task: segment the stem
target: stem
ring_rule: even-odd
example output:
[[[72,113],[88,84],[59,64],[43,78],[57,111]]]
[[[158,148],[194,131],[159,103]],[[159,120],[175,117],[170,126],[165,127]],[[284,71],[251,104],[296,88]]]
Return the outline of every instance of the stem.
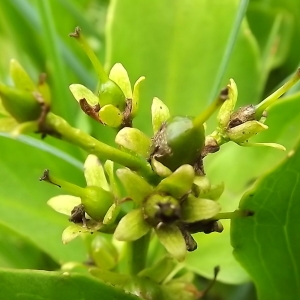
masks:
[[[140,173],[143,176],[150,182],[156,182],[158,178],[156,174],[152,171],[151,166],[147,163],[145,159],[124,152],[120,150],[101,142],[80,130],[73,127],[69,124],[62,118],[50,112],[46,115],[46,126],[50,128],[49,134],[55,136],[59,135],[60,138],[73,144],[76,145],[85,150],[90,154],[94,154],[103,160],[109,159]],[[55,132],[51,132],[52,129]]]
[[[147,255],[150,238],[151,232],[149,232],[149,233],[137,240],[132,242],[128,242],[128,244],[129,250],[127,254],[129,259],[128,260],[128,265],[129,273],[132,275],[136,275],[145,268],[146,264]]]
[[[45,170],[43,175],[40,179],[40,181],[44,181],[52,184],[58,186],[58,187],[63,189],[68,192],[74,196],[80,197],[80,198],[85,196],[86,192],[85,188],[83,188],[74,184],[68,182],[57,177],[50,175],[50,174],[49,170]]]
[[[110,80],[104,69],[102,65],[93,51],[81,33],[79,27],[76,27],[74,33],[69,34],[70,37],[74,37],[79,43],[90,60],[96,72],[101,83],[104,83]]]
[[[233,219],[243,217],[253,216],[254,214],[254,212],[249,210],[235,210],[237,211],[229,212],[219,213],[212,218],[212,220],[229,219]]]
[[[256,111],[255,116],[256,120],[259,120],[267,107],[268,107],[274,103],[277,99],[285,93],[294,85],[299,81],[300,77],[300,67],[295,74],[281,87],[272,94],[265,99],[257,105],[256,106]]]
[[[226,87],[221,91],[216,99],[201,113],[193,120],[193,123],[194,127],[199,128],[200,128],[209,117],[222,105],[224,101],[228,99],[228,88]]]

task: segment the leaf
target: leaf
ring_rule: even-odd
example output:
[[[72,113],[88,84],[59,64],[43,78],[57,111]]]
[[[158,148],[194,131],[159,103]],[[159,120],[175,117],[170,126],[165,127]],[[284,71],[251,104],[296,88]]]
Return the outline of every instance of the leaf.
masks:
[[[45,271],[21,270],[0,269],[0,289],[7,300],[21,299],[32,300],[39,300],[54,299],[58,300],[73,299],[98,299],[109,300],[122,299],[127,300],[140,298],[126,293],[119,288],[113,287],[93,278],[79,274],[66,272],[49,272]]]
[[[246,269],[253,279],[256,285],[259,299],[295,299],[300,293],[300,260],[299,256],[300,246],[298,231],[298,227],[300,211],[299,200],[300,187],[299,183],[300,167],[300,144],[298,147],[288,155],[285,161],[272,172],[261,178],[250,191],[245,194],[240,203],[240,209],[248,209],[254,212],[254,216],[250,218],[236,219],[232,221],[232,242],[235,256]]]
[[[43,182],[39,182],[39,178],[45,168],[48,168],[60,177],[65,178],[75,183],[82,184],[82,176],[80,171],[75,167],[61,159],[55,156],[19,142],[1,137],[1,154],[0,158],[1,170],[0,201],[0,223],[16,232],[37,247],[46,253],[57,262],[62,263],[72,260],[77,261],[83,261],[85,258],[85,251],[83,243],[79,240],[74,242],[71,247],[63,245],[61,241],[61,234],[65,227],[69,225],[68,218],[52,210],[47,204],[48,199],[61,193],[60,189],[52,185]]]

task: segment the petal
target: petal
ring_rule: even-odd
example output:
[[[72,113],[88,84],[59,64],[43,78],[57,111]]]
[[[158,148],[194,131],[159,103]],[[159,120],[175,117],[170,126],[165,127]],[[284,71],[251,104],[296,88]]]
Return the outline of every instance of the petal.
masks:
[[[167,121],[170,117],[169,109],[168,108],[159,98],[155,97],[153,100],[151,108],[152,119],[153,133],[155,134],[160,128],[163,123]]]
[[[92,106],[100,104],[98,98],[93,92],[83,85],[79,84],[71,84],[69,87],[70,90],[74,97],[78,102],[83,99],[85,99],[88,103],[88,104]]]
[[[251,137],[257,134],[257,133],[268,129],[268,126],[255,120],[253,121],[248,121],[242,124],[232,128],[228,129],[226,132],[227,137],[232,141],[236,143],[242,143],[249,139]]]
[[[107,191],[111,190],[110,189],[107,181],[106,178],[103,167],[100,161],[97,156],[96,156],[92,154],[88,155],[84,164],[84,175],[86,180],[87,186],[97,186],[102,188]]]
[[[116,171],[117,175],[125,189],[128,197],[132,199],[139,207],[147,196],[153,192],[153,190],[152,186],[147,183],[144,179],[134,172],[129,169],[125,168],[123,168]]]
[[[198,186],[200,191],[201,196],[204,192],[205,193],[210,190],[211,185],[209,179],[205,176],[196,176],[194,179],[194,184]]]
[[[211,185],[210,189],[205,192],[202,193],[200,192],[201,199],[202,198],[213,200],[218,200],[223,193],[225,187],[224,182],[220,182],[222,183],[215,185]]]
[[[120,206],[114,203],[108,210],[103,220],[103,224],[108,225],[114,223],[120,211]]]
[[[131,116],[133,119],[136,115],[138,111],[139,106],[140,88],[140,83],[146,79],[144,78],[146,77],[142,76],[136,82],[133,89],[132,106],[131,112]]]
[[[219,111],[217,118],[218,121],[218,125],[221,130],[226,128],[230,120],[230,117],[235,107],[237,99],[238,93],[236,84],[234,80],[230,78],[230,84],[227,86],[229,90],[228,97],[228,98],[222,105]]]
[[[111,104],[109,104],[102,107],[99,112],[99,118],[104,125],[115,128],[119,127],[122,124],[123,120],[123,115],[119,109],[113,105]]]
[[[149,152],[151,144],[151,139],[141,131],[135,128],[125,127],[119,131],[115,139],[115,142],[119,145],[136,153],[146,158],[150,157],[149,156]]]
[[[162,244],[166,249],[173,257],[179,261],[183,261],[185,259],[186,253],[186,244],[181,232],[178,227],[174,225],[170,225],[162,224],[162,225],[155,229],[158,238]]]
[[[19,89],[31,92],[37,89],[34,83],[28,74],[19,63],[19,62],[14,59],[13,58],[10,62],[10,74],[14,82],[15,87]]]
[[[197,198],[192,195],[189,195],[187,199],[182,203],[181,208],[181,212],[182,218],[185,222],[189,222],[190,223],[199,221],[209,219],[213,217],[218,213],[220,212],[221,208],[220,204],[217,202],[212,200]]]
[[[151,164],[153,171],[161,177],[164,178],[171,175],[172,173],[172,171],[161,163],[154,158],[151,159]]]
[[[121,193],[120,189],[120,185],[116,177],[116,175],[114,171],[114,162],[110,160],[107,160],[104,164],[104,169],[108,177],[109,181],[110,189],[116,199],[120,198]]]
[[[81,199],[78,197],[67,195],[61,195],[50,198],[47,203],[47,204],[56,211],[63,214],[70,216],[71,214],[71,212],[75,206],[77,206],[81,203]]]
[[[189,192],[192,186],[195,177],[195,173],[193,167],[187,164],[180,167],[169,176],[161,181],[159,184],[156,189],[158,191],[165,192],[171,195],[175,198],[179,199],[187,193]]]
[[[86,227],[84,227],[81,225],[77,224],[73,224],[69,226],[63,231],[62,236],[62,242],[65,244],[67,244],[78,236],[84,233],[91,233],[91,234],[100,229],[103,225],[100,223],[92,222],[88,222]]]
[[[116,63],[112,68],[109,74],[109,78],[115,82],[120,88],[124,94],[126,98],[131,99],[132,99],[132,93],[131,86],[127,71],[126,70],[121,63]]]
[[[133,241],[138,239],[145,235],[149,231],[151,227],[150,226],[144,219],[141,209],[135,209],[130,212],[122,218],[117,227],[114,233],[114,238],[120,241]]]
[[[10,132],[16,128],[18,126],[18,122],[14,119],[10,117],[1,117],[0,120],[0,132]]]

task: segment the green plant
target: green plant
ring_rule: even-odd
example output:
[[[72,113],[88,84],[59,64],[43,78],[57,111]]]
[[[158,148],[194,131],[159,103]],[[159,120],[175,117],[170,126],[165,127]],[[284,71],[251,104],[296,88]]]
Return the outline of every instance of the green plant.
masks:
[[[247,18],[242,23],[248,1],[207,1],[188,3],[161,1],[137,3],[130,0],[115,2],[90,1],[76,3],[11,1],[1,5],[3,29],[3,39],[8,50],[16,45],[30,53],[30,62],[23,68],[18,62],[26,62],[25,56],[17,55],[18,60],[11,60],[10,76],[14,84],[0,83],[1,111],[0,120],[3,174],[0,202],[1,263],[16,270],[0,268],[0,287],[7,299],[14,299],[18,293],[31,300],[37,297],[70,299],[75,297],[118,299],[139,297],[143,299],[214,299],[214,295],[223,299],[253,299],[253,294],[245,292],[249,285],[237,285],[253,279],[259,299],[294,299],[299,295],[296,221],[299,208],[297,201],[297,181],[299,170],[298,123],[299,93],[292,87],[299,79],[299,70],[285,80],[281,88],[274,88],[279,76],[272,70],[280,70],[282,79],[292,73],[299,62],[293,44],[300,30],[296,1],[280,3],[251,2],[247,10]],[[105,49],[105,69],[102,64],[104,52],[94,53],[92,36],[102,43],[105,39],[80,15],[80,10],[88,11],[89,17],[107,8]],[[46,67],[49,79],[41,75],[37,85],[32,74]],[[24,248],[25,263],[14,250],[17,244]],[[75,16],[80,27],[67,37]],[[51,272],[17,270],[21,268],[55,270]],[[24,39],[17,34],[23,26],[29,39]],[[70,12],[63,23],[59,21],[66,10]],[[46,199],[51,207],[63,215],[57,214],[45,206]],[[38,177],[50,185],[37,184]],[[9,33],[13,38],[13,44],[4,36]],[[149,127],[151,100],[152,132]],[[129,78],[138,78],[132,88]],[[11,15],[19,15],[14,21],[8,21]],[[269,167],[282,161],[272,172]],[[285,100],[276,100],[286,92]],[[57,287],[61,285],[61,294],[57,296]],[[275,149],[287,150],[284,155]],[[229,240],[230,231],[234,257]],[[61,232],[64,245],[59,243]],[[41,143],[36,133],[45,140]],[[43,35],[37,25],[40,21]],[[234,255],[245,269],[236,262]]]

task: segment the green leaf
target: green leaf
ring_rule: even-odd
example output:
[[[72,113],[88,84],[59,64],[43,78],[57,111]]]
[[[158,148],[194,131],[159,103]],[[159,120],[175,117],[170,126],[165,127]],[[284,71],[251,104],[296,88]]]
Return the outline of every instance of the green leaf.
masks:
[[[104,283],[91,277],[86,276],[74,273],[64,272],[50,272],[44,271],[20,270],[0,269],[0,288],[6,300],[23,299],[30,300],[53,299],[59,300],[74,299],[98,299],[109,300],[122,299],[127,300],[139,298],[131,294],[128,294],[119,288],[104,284]]]
[[[1,169],[0,202],[0,223],[16,232],[37,247],[46,253],[56,261],[60,263],[66,262],[71,260],[78,261],[83,261],[85,258],[85,251],[83,243],[79,240],[75,242],[71,247],[63,245],[61,241],[61,234],[65,227],[69,225],[68,218],[54,211],[46,204],[48,199],[61,193],[60,189],[52,185],[39,182],[39,179],[45,168],[49,168],[58,176],[70,179],[75,183],[82,184],[81,177],[82,179],[81,171],[63,160],[55,156],[19,142],[1,137],[1,155],[0,159]],[[24,154],[27,154],[25,159]]]
[[[254,216],[250,218],[238,219],[232,220],[232,242],[235,256],[246,269],[254,280],[257,288],[259,299],[295,299],[300,293],[300,266],[298,232],[298,227],[300,210],[299,205],[299,199],[300,187],[299,183],[300,167],[300,150],[299,146],[288,155],[285,161],[272,172],[260,179],[250,191],[245,194],[240,203],[240,209],[248,209],[254,212]]]

